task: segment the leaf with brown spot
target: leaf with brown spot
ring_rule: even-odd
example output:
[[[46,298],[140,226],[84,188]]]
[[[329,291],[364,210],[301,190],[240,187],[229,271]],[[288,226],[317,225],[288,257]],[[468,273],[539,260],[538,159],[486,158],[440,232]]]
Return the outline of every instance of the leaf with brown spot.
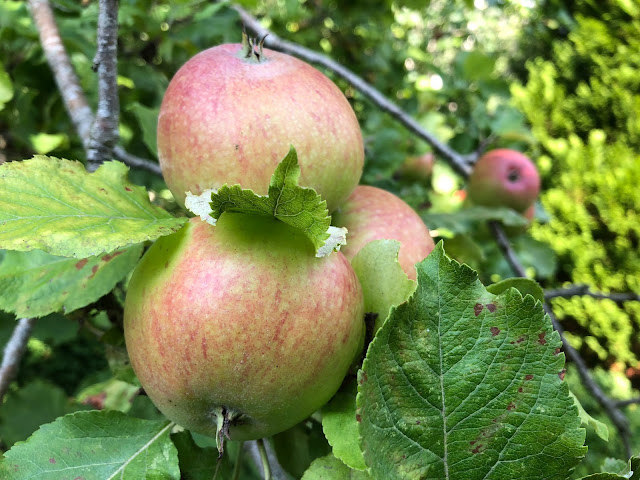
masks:
[[[357,402],[361,421],[358,425],[365,459],[374,478],[419,480],[454,478],[469,480],[514,478],[514,472],[543,472],[546,480],[564,480],[584,455],[584,432],[565,383],[556,374],[564,365],[564,356],[554,355],[561,342],[541,304],[529,295],[523,297],[517,289],[510,288],[496,296],[487,291],[471,269],[447,258],[441,242],[428,257],[418,265],[418,287],[408,301],[394,309],[370,345],[361,371]],[[545,331],[546,344],[540,348],[538,333]],[[527,395],[521,393],[523,378],[527,380]],[[476,303],[486,307],[476,316]]]

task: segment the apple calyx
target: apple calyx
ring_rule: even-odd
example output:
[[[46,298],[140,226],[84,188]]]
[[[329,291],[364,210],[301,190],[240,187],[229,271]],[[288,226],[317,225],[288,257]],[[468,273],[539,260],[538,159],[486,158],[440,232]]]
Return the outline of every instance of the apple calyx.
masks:
[[[237,57],[249,63],[260,63],[268,59],[264,56],[263,50],[264,42],[268,34],[264,35],[259,41],[257,38],[249,37],[245,30],[242,33],[242,49]]]
[[[224,446],[225,438],[230,440],[230,426],[236,423],[242,415],[241,413],[223,406],[214,409],[212,414],[216,419],[216,444],[219,454],[218,459],[220,460],[224,453]]]

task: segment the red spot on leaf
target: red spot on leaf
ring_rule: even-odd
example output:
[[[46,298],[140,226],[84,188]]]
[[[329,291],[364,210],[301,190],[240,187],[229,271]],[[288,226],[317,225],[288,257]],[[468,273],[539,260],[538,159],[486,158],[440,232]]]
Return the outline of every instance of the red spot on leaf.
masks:
[[[538,335],[538,343],[541,345],[546,345],[547,342],[545,338],[546,332],[543,332]]]
[[[482,448],[482,444],[478,444],[471,452],[474,454],[476,454],[480,452]]]
[[[566,372],[566,369],[564,369],[558,373],[559,378],[562,380],[564,380]]]
[[[554,352],[554,355],[558,355],[561,351],[561,348],[556,348]]]
[[[75,265],[75,268],[79,270],[83,268],[88,262],[88,259],[84,258],[86,259],[79,260]]]
[[[521,387],[518,388],[518,393],[522,393],[523,392],[523,388]]]
[[[100,410],[104,409],[106,397],[106,392],[101,392],[101,393],[89,396],[81,403],[88,405],[96,409]]]
[[[132,190],[132,189],[126,186],[125,185],[125,190],[129,192],[133,191]]]
[[[107,262],[119,255],[120,255],[124,252],[122,251],[116,251],[111,254],[107,254],[102,257],[103,262]]]
[[[416,422],[417,425],[420,425],[421,423],[420,419],[419,421],[418,419]]]
[[[363,371],[361,377],[359,382],[361,385],[368,380],[366,372]]]
[[[49,461],[49,463],[53,464],[57,463],[56,462],[55,458],[50,458]]]
[[[507,410],[510,411],[514,410],[516,407],[516,405],[512,402],[507,406]]]
[[[474,313],[476,317],[482,312],[483,308],[484,308],[482,304],[478,303],[476,303],[474,307]]]
[[[358,414],[356,414],[356,419],[359,424],[361,421],[361,416]]]
[[[521,336],[521,338],[520,336],[516,342],[517,343],[521,343],[525,341],[525,337],[523,336]]]
[[[94,265],[92,268],[92,274],[87,278],[91,279],[95,276],[98,270],[98,265]]]
[[[402,456],[402,459],[406,459],[406,455],[404,453]]]
[[[500,333],[500,329],[498,327],[494,326],[490,328],[490,329],[492,336],[496,336]]]
[[[495,304],[491,303],[486,305],[487,309],[492,313],[494,313],[496,311],[497,307]]]
[[[532,380],[534,376],[531,374],[529,374],[525,376],[524,379],[528,381]]]

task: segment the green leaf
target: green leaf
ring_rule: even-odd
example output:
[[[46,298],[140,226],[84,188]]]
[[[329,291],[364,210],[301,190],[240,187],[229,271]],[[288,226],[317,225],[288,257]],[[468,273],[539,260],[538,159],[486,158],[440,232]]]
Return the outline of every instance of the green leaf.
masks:
[[[366,472],[362,471],[353,470],[331,454],[326,456],[316,459],[305,473],[301,480],[367,480],[371,478]]]
[[[233,467],[229,461],[229,457],[226,452],[222,459],[218,460],[218,453],[217,448],[210,447],[200,448],[194,441],[191,435],[188,431],[182,431],[170,436],[178,452],[178,454],[181,478],[187,480],[223,480],[231,478],[233,471]]]
[[[3,199],[0,209],[0,248],[21,251],[39,249],[54,255],[83,258],[115,250],[128,245],[156,239],[174,232],[186,222],[187,218],[176,218],[151,203],[144,188],[131,184],[127,179],[128,168],[120,162],[108,162],[99,167],[96,172],[89,174],[80,162],[58,159],[53,157],[37,156],[30,160],[6,163],[0,166],[0,194]]]
[[[277,434],[272,437],[272,444],[278,460],[283,469],[292,476],[297,479],[301,477],[315,459],[326,455],[331,452],[331,448],[326,439],[321,426],[316,420],[308,420],[298,424],[291,428]]]
[[[90,411],[75,413],[58,418],[55,422],[43,425],[28,441],[16,445],[6,453],[0,465],[0,473],[4,479],[11,480],[35,479],[42,480],[56,480],[67,478],[140,480],[144,478],[159,479],[180,479],[177,451],[169,437],[170,430],[173,424],[168,422],[156,422],[131,418],[119,412],[111,411]]]
[[[578,409],[578,412],[582,425],[592,427],[598,437],[607,442],[609,438],[609,433],[608,428],[605,424],[594,418],[589,414],[585,411],[578,399],[571,391],[569,393]]]
[[[356,405],[357,383],[353,380],[346,388],[342,387],[322,410],[322,424],[324,433],[333,449],[333,455],[350,467],[357,470],[365,470],[366,466],[359,442],[358,424],[356,413]]]
[[[30,144],[35,152],[39,154],[47,154],[55,150],[63,147],[69,140],[67,134],[54,134],[38,133],[29,137]]]
[[[513,479],[516,471],[518,478],[537,478],[542,471],[546,480],[566,478],[584,455],[585,433],[564,379],[564,355],[560,353],[561,342],[541,304],[529,296],[523,298],[517,290],[510,289],[498,296],[491,295],[479,281],[475,271],[448,258],[441,243],[418,267],[418,288],[410,300],[394,309],[370,346],[359,377],[358,410],[361,418],[360,433],[365,460],[375,478],[396,479]]]
[[[26,440],[41,424],[50,422],[58,417],[87,407],[70,402],[65,392],[58,386],[38,379],[15,391],[8,393],[0,411],[0,437],[5,445],[10,448],[15,442]]]
[[[536,281],[530,279],[519,277],[515,277],[513,278],[509,278],[495,283],[486,287],[487,291],[495,295],[499,295],[510,288],[515,288],[524,296],[528,294],[534,297],[534,299],[544,303],[544,292],[543,290]]]
[[[365,304],[365,311],[369,313],[376,313],[377,317],[375,322],[374,333],[380,328],[386,319],[392,306],[398,305],[406,301],[415,290],[416,283],[408,278],[397,260],[401,242],[394,240],[375,240],[365,245],[352,260],[351,264],[362,286]]]
[[[4,293],[0,297],[0,308],[13,313],[20,317],[40,317],[50,313],[63,311],[67,313],[90,304],[106,294],[134,268],[142,253],[142,245],[134,245],[133,247],[117,250],[112,253],[79,260],[72,258],[54,256],[39,250],[28,252],[20,252],[12,251],[0,252],[0,290]]]
[[[328,214],[326,203],[312,188],[298,186],[300,170],[295,149],[291,147],[290,151],[280,163],[272,176],[267,196],[256,195],[252,190],[244,189],[239,185],[224,185],[218,190],[208,190],[198,196],[187,192],[186,207],[203,220],[215,225],[218,218],[225,212],[233,212],[275,217],[287,224],[304,232],[316,249],[316,257],[326,256],[345,242],[346,229],[330,226],[331,218]]]
[[[622,460],[608,457],[604,460],[601,470],[604,473],[614,473],[622,475],[626,475],[630,473],[630,462],[626,462]]]
[[[138,394],[140,387],[114,378],[109,379],[109,380],[92,385],[83,389],[76,397],[79,402],[101,409],[117,410],[126,413],[131,409],[133,401]]]
[[[158,122],[159,108],[150,108],[140,104],[138,102],[134,102],[128,110],[132,111],[137,119],[143,134],[143,141],[151,153],[153,153],[157,158],[157,126]]]
[[[0,64],[0,111],[4,110],[4,105],[10,101],[13,97],[14,92],[13,85],[11,79],[6,71],[1,61]]]

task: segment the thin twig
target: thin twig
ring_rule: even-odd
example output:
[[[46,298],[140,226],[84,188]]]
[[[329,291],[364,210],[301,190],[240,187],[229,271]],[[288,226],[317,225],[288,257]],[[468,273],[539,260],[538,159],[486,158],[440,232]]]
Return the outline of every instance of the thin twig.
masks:
[[[91,131],[87,151],[87,157],[89,170],[94,170],[103,162],[110,159],[119,137],[118,127],[119,123],[119,103],[117,81],[117,68],[118,0],[100,0],[97,35],[97,50],[92,67],[98,72],[98,107]]]
[[[636,397],[638,398],[634,398],[626,400],[619,400],[614,402],[614,404],[618,407],[623,407],[628,406],[634,404],[640,404],[640,397]]]
[[[476,153],[466,156],[457,152],[441,141],[434,135],[426,130],[414,119],[393,102],[386,97],[379,91],[367,83],[359,76],[339,63],[324,55],[289,41],[284,40],[263,27],[260,22],[240,6],[234,5],[234,9],[239,13],[240,17],[246,28],[254,32],[258,38],[264,38],[264,45],[273,49],[288,53],[312,63],[322,66],[348,82],[375,105],[383,111],[388,113],[402,124],[410,131],[431,145],[438,154],[448,161],[455,170],[464,177],[468,177],[471,171],[471,164],[475,161]]]
[[[559,289],[547,290],[545,292],[545,299],[549,300],[557,297],[567,298],[575,296],[587,296],[599,299],[608,299],[618,303],[623,303],[629,301],[640,301],[640,295],[634,292],[622,293],[611,293],[595,292],[591,290],[589,285],[583,284],[579,284]]]
[[[93,116],[92,112],[78,78],[70,62],[69,57],[63,45],[51,6],[48,0],[28,0],[28,5],[39,35],[40,41],[48,63],[53,73],[58,89],[62,96],[63,102],[74,126],[86,150],[89,144]],[[127,152],[120,146],[115,146],[114,155],[126,164],[132,167],[144,169],[155,174],[161,175],[160,167],[156,162],[138,157]]]
[[[604,410],[610,418],[618,430],[622,439],[627,457],[631,457],[630,433],[628,420],[624,414],[620,411],[615,401],[608,397],[594,380],[590,374],[586,364],[578,351],[573,348],[565,338],[563,329],[552,310],[551,306],[545,302],[544,309],[551,319],[554,328],[559,334],[562,341],[564,350],[577,369],[583,384]],[[526,277],[526,272],[509,243],[508,239],[501,226],[498,222],[490,221],[489,225],[498,245],[512,269],[518,276]]]
[[[19,320],[10,338],[5,347],[1,366],[0,367],[0,404],[1,404],[11,382],[15,376],[19,365],[23,355],[32,330],[35,324],[35,318],[24,318]]]
[[[271,470],[268,457],[266,452],[264,439],[260,438],[257,442],[258,452],[259,452],[263,470],[263,476],[264,480],[271,480],[272,478],[271,474]]]

